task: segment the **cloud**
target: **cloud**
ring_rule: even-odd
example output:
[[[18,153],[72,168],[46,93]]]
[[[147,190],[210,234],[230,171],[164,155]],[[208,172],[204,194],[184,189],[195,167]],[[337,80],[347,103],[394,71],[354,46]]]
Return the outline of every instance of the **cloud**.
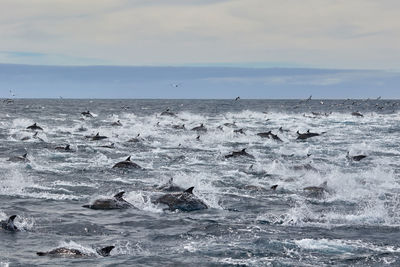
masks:
[[[166,1],[144,0],[85,0],[79,1],[55,0],[37,0],[33,1],[11,0],[3,0],[0,12],[0,50],[55,54],[71,59],[76,58],[75,64],[87,64],[82,58],[93,58],[93,65],[97,62],[106,62],[123,65],[178,65],[182,64],[260,62],[291,62],[295,64],[323,67],[391,69],[400,69],[400,21],[398,17],[400,2],[392,0],[377,1],[373,0],[313,0],[295,1],[249,0],[245,1],[231,0],[222,1],[212,0],[178,0]],[[68,64],[60,57],[59,64]]]

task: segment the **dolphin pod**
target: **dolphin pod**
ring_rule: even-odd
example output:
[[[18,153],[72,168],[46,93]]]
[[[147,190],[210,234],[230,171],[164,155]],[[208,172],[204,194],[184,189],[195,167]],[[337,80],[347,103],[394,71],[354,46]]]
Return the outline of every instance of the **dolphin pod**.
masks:
[[[193,192],[194,187],[190,187],[181,193],[173,193],[164,195],[158,198],[154,203],[158,204],[159,203],[164,204],[168,206],[169,210],[173,211],[178,210],[186,212],[194,211],[198,210],[207,209],[208,207],[205,203],[194,195]]]
[[[4,221],[0,221],[0,227],[4,230],[10,231],[13,232],[19,231],[19,230],[14,224],[14,219],[15,219],[17,215],[13,215],[9,217],[10,218]]]
[[[124,209],[134,207],[133,205],[128,202],[124,199],[123,200],[123,196],[125,192],[121,192],[113,196],[113,198],[107,199],[98,199],[93,202],[93,204],[85,205],[81,206],[83,207],[98,210],[120,209]]]
[[[85,253],[77,249],[66,248],[64,247],[60,247],[47,252],[38,252],[36,253],[38,256],[42,256],[63,257],[87,257],[94,256],[96,255]],[[116,247],[114,246],[108,246],[100,249],[96,249],[96,253],[101,256],[105,257],[109,256],[111,251]]]

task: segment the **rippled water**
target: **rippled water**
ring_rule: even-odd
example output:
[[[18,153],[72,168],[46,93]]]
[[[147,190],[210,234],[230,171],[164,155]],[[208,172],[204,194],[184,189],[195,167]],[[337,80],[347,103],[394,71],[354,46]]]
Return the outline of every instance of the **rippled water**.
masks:
[[[368,100],[301,101],[297,100],[17,100],[12,104],[2,103],[0,107],[0,220],[17,213],[16,225],[23,230],[13,234],[0,229],[0,266],[55,265],[119,266],[126,265],[209,265],[278,266],[369,265],[400,264],[400,187],[399,183],[400,173],[400,101]],[[154,189],[172,178],[182,188],[195,187],[194,193],[208,205],[209,209],[191,212],[173,212],[164,210],[164,206],[153,204],[151,200],[163,194]],[[110,257],[58,258],[36,256],[36,251],[46,251],[62,246],[79,249],[87,253],[108,245],[116,245]],[[126,191],[125,199],[137,208],[122,210],[92,210],[81,207],[98,198],[112,196],[121,191]],[[117,162],[129,157],[146,169],[123,171],[110,168]],[[37,134],[40,139],[20,140],[34,134],[25,128],[35,122],[45,129]],[[297,140],[297,129],[302,133],[308,130],[324,134],[302,141]],[[244,149],[255,158],[224,158],[228,153]],[[256,133],[270,131],[278,135],[284,142],[259,137]],[[14,163],[7,160],[12,156],[17,156],[28,153],[29,163]],[[323,193],[308,192],[305,187],[322,185],[326,180],[327,185]],[[109,137],[100,141],[90,141],[84,136],[98,133]],[[198,134],[190,129],[203,123],[207,128],[207,133]],[[352,155],[368,155],[359,162],[346,159],[347,151]],[[54,147],[71,144],[72,153],[59,152]],[[177,117],[159,116],[167,107],[176,113]],[[95,118],[83,118],[80,113],[87,110],[94,114]],[[172,125],[185,124],[186,130],[173,129]],[[140,133],[140,142],[126,142]],[[117,120],[121,120],[122,127],[110,126]],[[363,117],[351,116],[354,111],[362,112]],[[99,147],[115,143],[115,149]],[[242,128],[246,134],[232,132]],[[275,191],[269,188],[273,185],[279,185]]]

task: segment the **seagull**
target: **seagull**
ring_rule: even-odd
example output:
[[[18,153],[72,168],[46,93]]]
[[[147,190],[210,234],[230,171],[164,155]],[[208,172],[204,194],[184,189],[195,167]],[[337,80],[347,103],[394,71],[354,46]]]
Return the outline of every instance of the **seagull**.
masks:
[[[177,84],[174,83],[169,84],[173,87],[177,88],[178,87],[182,84],[180,83],[175,83]]]

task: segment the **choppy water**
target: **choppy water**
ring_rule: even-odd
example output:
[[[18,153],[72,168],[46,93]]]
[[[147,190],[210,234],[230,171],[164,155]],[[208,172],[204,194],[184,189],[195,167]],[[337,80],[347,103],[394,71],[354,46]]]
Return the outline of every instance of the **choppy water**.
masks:
[[[278,266],[369,265],[400,264],[400,183],[400,112],[400,101],[368,100],[303,101],[293,100],[87,100],[17,100],[12,104],[2,103],[0,107],[0,220],[17,213],[16,224],[23,231],[15,233],[0,231],[0,266],[59,265],[113,266],[208,265]],[[167,211],[150,201],[161,193],[153,189],[171,178],[182,188],[195,187],[194,193],[208,205],[210,209],[186,213]],[[46,251],[62,246],[81,249],[86,252],[109,245],[116,245],[110,257],[64,258],[38,257],[36,251]],[[101,197],[110,197],[120,191],[126,191],[126,198],[136,209],[102,211],[86,209],[81,206]],[[146,169],[127,171],[110,169],[117,162],[129,157]],[[25,128],[35,122],[45,129],[37,135],[40,139],[20,140],[34,133]],[[317,186],[327,181],[327,190],[321,195],[314,195],[302,189],[308,186]],[[325,134],[302,141],[296,140],[296,131],[304,132],[308,130]],[[225,159],[225,155],[243,148],[255,157]],[[278,135],[284,142],[261,138],[255,134],[269,130]],[[9,157],[28,153],[29,163],[14,163],[7,161]],[[200,141],[196,140],[197,133],[189,130],[201,123],[208,127],[208,132],[200,135]],[[347,150],[352,155],[364,154],[368,157],[356,163],[346,159]],[[90,141],[84,137],[98,132],[110,138],[100,141]],[[70,144],[74,153],[57,152],[54,147]],[[168,107],[176,113],[177,117],[159,116]],[[90,109],[95,118],[82,118],[80,112]],[[126,142],[139,133],[141,141],[137,143]],[[223,126],[223,132],[216,127],[234,122],[238,128]],[[185,124],[187,130],[172,129],[176,124]],[[120,119],[123,127],[112,127],[111,123]],[[365,117],[351,116],[352,111],[360,111]],[[115,142],[115,149],[98,147]],[[245,134],[233,133],[234,129],[244,128]],[[312,112],[333,113],[313,116]],[[269,188],[278,184],[276,192]],[[280,127],[289,131],[279,132]],[[83,126],[87,131],[78,131]]]

